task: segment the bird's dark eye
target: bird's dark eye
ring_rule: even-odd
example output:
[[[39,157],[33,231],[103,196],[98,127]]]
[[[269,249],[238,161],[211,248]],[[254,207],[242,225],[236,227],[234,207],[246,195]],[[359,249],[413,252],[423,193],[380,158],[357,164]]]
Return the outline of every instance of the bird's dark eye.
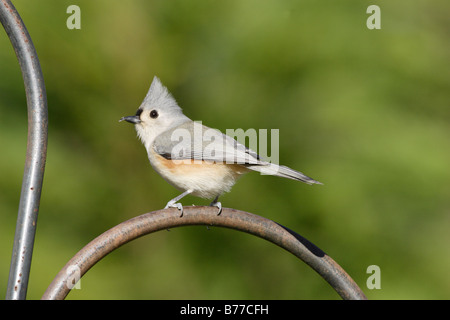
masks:
[[[152,110],[151,112],[150,110],[150,117],[154,119],[158,117],[158,112],[156,110]]]

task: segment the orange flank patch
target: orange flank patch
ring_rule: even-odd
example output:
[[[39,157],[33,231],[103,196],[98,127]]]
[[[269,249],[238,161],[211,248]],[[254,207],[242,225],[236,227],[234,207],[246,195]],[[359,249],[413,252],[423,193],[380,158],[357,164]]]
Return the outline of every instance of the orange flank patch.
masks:
[[[182,160],[169,160],[165,158],[160,155],[156,155],[156,158],[159,165],[173,174],[187,175],[206,174],[216,174],[222,171],[232,171],[235,175],[243,174],[249,170],[238,164],[231,164],[212,162],[210,161],[186,159]]]

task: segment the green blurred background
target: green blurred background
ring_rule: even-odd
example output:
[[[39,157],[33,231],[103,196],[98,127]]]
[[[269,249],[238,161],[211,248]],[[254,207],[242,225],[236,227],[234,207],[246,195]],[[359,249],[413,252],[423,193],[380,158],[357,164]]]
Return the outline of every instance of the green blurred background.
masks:
[[[39,55],[47,90],[49,114],[48,154],[28,294],[28,299],[39,299],[56,274],[73,255],[96,236],[120,222],[161,207],[179,193],[152,170],[132,125],[117,122],[123,116],[133,114],[143,99],[155,74],[161,78],[190,118],[223,131],[228,128],[280,129],[280,162],[322,181],[325,185],[312,187],[290,180],[250,173],[239,181],[230,193],[221,198],[223,205],[265,216],[300,233],[329,254],[352,276],[370,299],[450,299],[450,167],[450,82],[449,1],[338,1],[326,0],[135,1],[101,0],[91,1],[13,1],[28,28]],[[117,250],[96,265],[81,279],[81,289],[72,291],[67,299],[340,299],[333,289],[310,268],[282,249],[253,236],[222,228],[182,227],[145,236]],[[5,294],[25,159],[27,129],[26,102],[20,68],[6,33],[0,31],[0,248],[0,291]],[[81,7],[81,30],[68,30],[66,8],[73,3]],[[381,7],[381,30],[368,30],[366,8],[373,3]],[[366,267],[377,264],[381,269],[381,289],[368,290]],[[184,204],[208,204],[206,200],[186,196]]]

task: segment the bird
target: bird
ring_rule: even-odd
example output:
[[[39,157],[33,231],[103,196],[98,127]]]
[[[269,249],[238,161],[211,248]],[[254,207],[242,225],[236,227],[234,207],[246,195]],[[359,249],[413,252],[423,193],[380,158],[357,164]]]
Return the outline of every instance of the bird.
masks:
[[[186,116],[168,89],[163,85],[158,77],[154,76],[148,92],[134,115],[122,117],[119,122],[124,121],[134,124],[138,136],[146,149],[149,161],[154,170],[163,178],[182,193],[168,202],[164,208],[177,208],[183,217],[183,206],[179,201],[188,194],[207,199],[213,199],[210,205],[218,208],[218,215],[222,210],[222,204],[218,200],[221,195],[230,191],[232,187],[241,176],[250,171],[256,171],[266,175],[272,175],[303,182],[310,185],[323,184],[294,169],[265,160],[255,152],[219,130],[210,128],[198,121],[194,121]]]

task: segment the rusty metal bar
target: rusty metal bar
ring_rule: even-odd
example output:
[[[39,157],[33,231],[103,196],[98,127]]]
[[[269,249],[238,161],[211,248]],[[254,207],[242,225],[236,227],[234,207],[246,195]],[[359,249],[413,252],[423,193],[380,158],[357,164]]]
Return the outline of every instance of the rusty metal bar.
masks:
[[[37,54],[29,34],[18,12],[9,0],[0,0],[0,20],[11,42],[20,65],[24,82],[27,100],[28,116],[28,134],[26,158],[14,241],[7,290],[6,299],[25,299],[27,290],[36,229],[47,150],[48,124],[47,97],[42,73]]]
[[[288,251],[309,265],[331,285],[343,299],[366,300],[365,295],[353,280],[337,263],[320,249],[306,239],[294,232],[270,220],[257,215],[233,209],[223,208],[221,214],[217,216],[217,207],[197,207],[184,207],[184,213],[181,218],[178,209],[171,208],[147,213],[124,222],[110,229],[89,243],[72,258],[56,276],[41,298],[45,300],[54,300],[63,299],[67,296],[74,284],[73,280],[83,276],[86,272],[105,256],[122,245],[140,237],[161,230],[172,229],[176,227],[192,225],[203,225],[229,228],[248,233],[269,241]]]

